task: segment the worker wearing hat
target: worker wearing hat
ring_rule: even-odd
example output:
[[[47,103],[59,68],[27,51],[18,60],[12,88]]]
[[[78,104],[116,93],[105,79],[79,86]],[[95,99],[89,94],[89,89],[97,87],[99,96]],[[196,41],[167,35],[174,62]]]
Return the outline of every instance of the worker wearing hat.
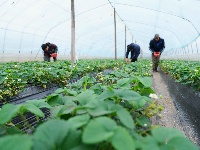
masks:
[[[41,47],[43,49],[44,53],[44,61],[46,61],[50,62],[50,58],[53,57],[54,61],[54,63],[57,59],[57,54],[58,48],[55,44],[49,43],[45,43],[47,44],[42,44]]]

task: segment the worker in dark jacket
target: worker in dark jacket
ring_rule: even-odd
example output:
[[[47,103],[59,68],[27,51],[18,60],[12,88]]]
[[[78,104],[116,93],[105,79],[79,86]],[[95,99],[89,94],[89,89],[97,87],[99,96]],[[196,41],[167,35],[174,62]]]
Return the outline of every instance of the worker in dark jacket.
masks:
[[[165,44],[164,39],[160,38],[159,35],[160,34],[155,34],[154,39],[151,40],[149,44],[149,50],[150,50],[152,54],[153,70],[154,71],[158,72],[157,71],[157,68],[159,63],[160,57],[160,56],[164,50],[165,46]]]
[[[58,48],[55,44],[49,43],[45,43],[47,44],[42,44],[41,47],[43,49],[44,53],[44,61],[46,61],[50,62],[50,58],[53,57],[54,61],[54,63],[57,59],[57,54]]]
[[[128,57],[130,51],[131,53],[131,57],[130,58],[131,60],[129,61],[133,62],[137,61],[137,59],[140,53],[140,46],[136,44],[132,43],[127,46],[126,58],[126,62],[129,62]]]

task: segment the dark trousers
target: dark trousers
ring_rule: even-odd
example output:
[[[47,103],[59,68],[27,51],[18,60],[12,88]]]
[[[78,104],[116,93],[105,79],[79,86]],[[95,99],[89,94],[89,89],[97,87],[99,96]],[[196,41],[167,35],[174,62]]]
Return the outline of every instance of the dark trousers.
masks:
[[[52,58],[48,56],[44,56],[44,61],[46,61],[50,62],[50,58]],[[54,61],[54,63],[57,59],[57,57],[53,57]]]
[[[152,54],[152,58],[153,68],[151,69],[156,70],[157,70],[158,64],[159,64],[160,56],[156,57]]]
[[[139,55],[138,53],[135,53],[133,57],[131,58],[131,62],[133,62],[137,61],[137,59]]]

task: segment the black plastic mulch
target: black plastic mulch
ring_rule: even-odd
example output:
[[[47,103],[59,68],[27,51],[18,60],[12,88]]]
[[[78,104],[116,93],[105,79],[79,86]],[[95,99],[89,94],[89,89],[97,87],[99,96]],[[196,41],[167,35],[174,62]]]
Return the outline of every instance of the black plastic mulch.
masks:
[[[166,74],[164,74],[161,70],[160,72],[162,77],[166,84],[167,84],[170,94],[172,97],[174,101],[174,103],[176,107],[179,112],[179,118],[181,119],[185,133],[189,133],[189,131],[193,130],[194,132],[195,140],[197,141],[197,145],[200,146],[200,91],[195,91],[193,88],[186,85],[175,82],[175,80],[170,78],[170,76]],[[189,136],[191,135],[187,135],[185,136]]]

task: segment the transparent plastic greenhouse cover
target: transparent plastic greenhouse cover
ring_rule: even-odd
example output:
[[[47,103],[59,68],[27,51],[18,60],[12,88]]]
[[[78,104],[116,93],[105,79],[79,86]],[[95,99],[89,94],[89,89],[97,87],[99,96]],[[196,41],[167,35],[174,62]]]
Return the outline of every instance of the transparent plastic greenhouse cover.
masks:
[[[139,44],[141,47],[143,56],[149,56],[149,42],[157,32],[165,41],[166,46],[164,56],[188,54],[192,54],[199,53],[200,49],[200,41],[199,37],[200,33],[200,1],[198,0],[75,0],[75,47],[76,57],[83,58],[114,58],[115,48],[114,9],[115,7],[116,17],[117,58],[123,58],[124,56],[126,44],[133,42]],[[0,45],[1,61],[25,60],[41,60],[43,56],[42,53],[41,44],[48,42],[56,44],[59,49],[59,59],[69,59],[71,51],[71,0],[0,0]]]

